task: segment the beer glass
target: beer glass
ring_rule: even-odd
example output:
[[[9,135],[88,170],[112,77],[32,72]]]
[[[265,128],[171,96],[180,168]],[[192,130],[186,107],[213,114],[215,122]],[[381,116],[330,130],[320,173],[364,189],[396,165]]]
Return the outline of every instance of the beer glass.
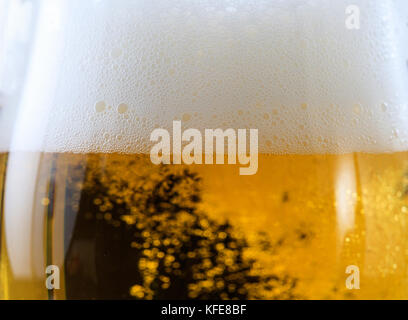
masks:
[[[408,299],[408,151],[408,5],[405,0],[334,0],[155,0],[0,0],[0,299]]]

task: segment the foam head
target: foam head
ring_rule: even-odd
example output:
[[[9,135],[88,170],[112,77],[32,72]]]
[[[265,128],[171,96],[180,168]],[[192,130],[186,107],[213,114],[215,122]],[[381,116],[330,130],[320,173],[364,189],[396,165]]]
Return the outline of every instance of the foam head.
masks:
[[[385,152],[408,149],[407,104],[408,100],[407,43],[407,5],[404,0],[390,1],[354,0],[360,19],[360,29],[347,29],[346,20],[354,11],[348,12],[349,0],[284,0],[263,1],[219,0],[95,1],[67,0],[49,1],[43,0],[40,4],[33,49],[11,148],[58,152],[148,152],[150,132],[157,127],[171,129],[173,119],[182,119],[184,128],[259,128],[260,151],[274,153],[310,153]]]

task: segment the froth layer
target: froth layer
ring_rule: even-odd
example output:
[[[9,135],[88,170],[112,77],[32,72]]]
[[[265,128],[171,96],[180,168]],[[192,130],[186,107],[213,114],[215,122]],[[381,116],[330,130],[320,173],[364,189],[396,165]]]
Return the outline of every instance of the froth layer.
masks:
[[[173,120],[182,120],[183,128],[259,128],[259,151],[274,153],[313,153],[384,152],[408,149],[407,103],[408,95],[407,5],[404,0],[392,1],[357,0],[352,3],[360,9],[360,30],[346,29],[346,9],[350,2],[343,0],[243,1],[239,0],[105,1],[60,0],[41,2],[33,51],[11,149],[62,152],[148,152],[150,132],[157,127],[171,129]]]

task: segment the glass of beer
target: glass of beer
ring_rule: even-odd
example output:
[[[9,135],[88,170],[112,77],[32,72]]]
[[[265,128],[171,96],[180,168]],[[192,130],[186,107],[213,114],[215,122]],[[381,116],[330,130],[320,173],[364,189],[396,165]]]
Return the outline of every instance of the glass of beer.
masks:
[[[340,0],[155,0],[0,0],[0,299],[408,299],[408,3],[404,0]]]

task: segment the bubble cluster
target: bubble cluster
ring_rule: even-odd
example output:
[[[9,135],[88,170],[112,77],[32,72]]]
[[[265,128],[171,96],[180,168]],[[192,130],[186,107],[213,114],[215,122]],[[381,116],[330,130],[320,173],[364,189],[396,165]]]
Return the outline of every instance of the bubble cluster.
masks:
[[[185,0],[129,1],[96,1],[62,0],[52,4],[44,2],[40,8],[31,61],[19,109],[20,115],[14,128],[12,149],[37,150],[53,152],[102,152],[145,153],[150,151],[150,132],[159,126],[171,130],[173,120],[182,120],[184,128],[259,128],[259,151],[269,153],[315,153],[388,152],[408,149],[408,68],[408,4],[404,0],[391,1],[356,0],[352,3],[360,9],[361,29],[351,30],[346,27],[348,0],[302,0],[280,1],[204,0],[193,2]]]

